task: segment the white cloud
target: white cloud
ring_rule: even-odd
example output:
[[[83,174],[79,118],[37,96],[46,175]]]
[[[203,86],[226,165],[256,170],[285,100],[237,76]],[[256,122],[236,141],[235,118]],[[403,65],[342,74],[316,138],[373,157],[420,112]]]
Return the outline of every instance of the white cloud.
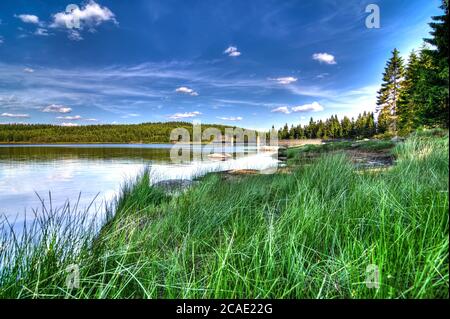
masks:
[[[135,113],[129,113],[120,117],[126,119],[132,117],[138,117],[142,115]]]
[[[21,14],[19,15],[15,15],[15,17],[20,19],[21,21],[25,23],[38,24],[40,23],[39,18],[39,17],[35,15],[25,14]]]
[[[186,87],[180,87],[175,90],[175,91],[179,93],[187,94],[193,96],[198,96],[199,94],[197,92],[190,88]]]
[[[279,84],[284,85],[288,85],[297,81],[298,79],[294,77],[278,77],[280,78],[275,78],[270,80],[276,81]]]
[[[84,119],[84,121],[94,122],[98,122],[100,120],[93,118],[86,118],[88,119]]]
[[[243,119],[244,118],[237,116],[239,117],[216,117],[219,119],[227,121],[242,121]]]
[[[201,112],[195,111],[194,112],[176,113],[168,117],[172,119],[177,119],[192,118],[202,114]]]
[[[0,38],[0,45],[4,43],[3,37],[1,35]]]
[[[73,110],[69,107],[68,107],[61,105],[51,104],[43,109],[42,112],[51,113],[69,113]]]
[[[64,122],[60,124],[61,126],[68,127],[75,127],[80,125],[76,123],[66,122],[68,123]]]
[[[318,61],[322,63],[331,64],[335,64],[337,63],[334,56],[330,54],[326,53],[316,53],[314,54],[313,55],[313,59]]]
[[[290,114],[289,108],[285,106],[281,106],[283,107],[278,107],[274,109],[271,110],[271,112],[278,113]]]
[[[19,114],[7,113],[3,113],[0,115],[1,117],[14,118],[28,118],[30,117],[29,114]]]
[[[321,111],[324,109],[322,105],[321,106],[318,102],[314,102],[310,104],[300,105],[302,106],[296,106],[291,108],[292,112],[306,112],[311,111],[316,112]]]
[[[23,69],[24,72],[29,73],[33,73],[36,71],[34,69],[26,67],[26,68]]]
[[[81,40],[83,39],[79,31],[73,30],[75,29],[82,30],[86,28],[91,31],[95,31],[95,27],[110,21],[117,24],[114,13],[108,8],[104,6],[101,6],[94,1],[90,0],[88,3],[81,7],[76,6],[69,12],[59,12],[53,15],[53,20],[49,27],[54,28],[58,28],[69,29],[70,31],[68,35],[71,40]]]
[[[83,118],[79,115],[74,115],[76,116],[58,116],[57,119],[70,120],[80,120]]]
[[[314,103],[297,106],[295,106],[290,108],[286,106],[277,107],[277,108],[271,110],[271,112],[278,113],[282,113],[287,114],[301,112],[308,112],[310,111],[315,112],[322,111],[324,108],[317,102],[312,102]]]
[[[34,33],[35,35],[42,36],[49,36],[48,30],[44,28],[37,28],[35,32]]]
[[[79,31],[75,30],[69,30],[68,33],[68,38],[71,40],[75,41],[79,41],[83,40],[83,38],[80,33]]]
[[[241,52],[238,51],[237,47],[233,46],[230,46],[222,53],[226,54],[231,57],[236,57],[241,55]]]
[[[328,76],[330,74],[328,73],[320,73],[322,74],[318,74],[316,77],[316,78],[321,79],[322,79]]]

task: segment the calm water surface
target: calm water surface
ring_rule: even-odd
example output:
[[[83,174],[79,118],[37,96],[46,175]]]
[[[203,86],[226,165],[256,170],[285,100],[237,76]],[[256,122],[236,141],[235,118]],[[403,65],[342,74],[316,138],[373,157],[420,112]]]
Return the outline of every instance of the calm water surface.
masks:
[[[47,206],[51,203],[53,207],[63,206],[66,202],[75,203],[80,198],[78,209],[83,210],[92,203],[90,210],[97,211],[104,209],[105,203],[110,202],[117,194],[122,184],[134,178],[148,166],[150,169],[153,183],[163,180],[174,179],[191,179],[196,176],[212,171],[221,171],[231,169],[264,169],[277,166],[277,160],[272,156],[266,153],[257,153],[255,147],[240,147],[224,150],[234,155],[233,159],[225,161],[214,161],[206,156],[201,159],[191,159],[181,164],[173,164],[170,160],[170,154],[171,144],[131,145],[126,144],[104,145],[0,145],[0,218],[6,218],[20,222],[26,215],[28,219],[33,216],[33,210],[38,211],[42,208],[41,199]],[[192,154],[201,154],[201,146],[192,147]],[[222,149],[208,149],[207,152],[217,152]]]

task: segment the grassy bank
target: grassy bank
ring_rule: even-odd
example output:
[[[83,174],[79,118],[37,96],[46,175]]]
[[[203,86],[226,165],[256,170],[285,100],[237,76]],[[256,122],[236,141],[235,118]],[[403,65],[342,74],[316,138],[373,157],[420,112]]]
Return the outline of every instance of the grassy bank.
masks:
[[[357,172],[344,153],[325,154],[308,166],[299,166],[290,174],[252,175],[226,182],[217,174],[208,175],[198,184],[177,197],[167,196],[160,190],[149,186],[147,173],[124,188],[114,216],[110,215],[100,233],[96,236],[93,230],[80,233],[75,221],[68,224],[64,213],[52,219],[57,227],[44,222],[34,236],[28,235],[22,245],[9,231],[3,231],[2,248],[0,255],[0,297],[153,298],[241,297],[252,298],[449,298],[448,134],[423,133],[412,137],[392,149],[397,162],[391,169],[377,173]],[[79,266],[80,288],[66,288],[68,265]],[[371,264],[379,268],[379,289],[366,287],[367,268]],[[59,227],[67,227],[66,236],[55,236]],[[290,150],[292,157],[304,149]]]

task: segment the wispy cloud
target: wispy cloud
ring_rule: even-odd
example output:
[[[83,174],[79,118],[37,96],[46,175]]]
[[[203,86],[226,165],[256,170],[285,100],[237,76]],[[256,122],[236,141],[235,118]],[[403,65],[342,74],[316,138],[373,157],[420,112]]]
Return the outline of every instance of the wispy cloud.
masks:
[[[285,77],[271,78],[270,80],[277,82],[279,84],[284,85],[288,85],[297,81],[299,79],[289,76],[291,77]]]
[[[67,34],[67,36],[70,40],[75,41],[80,41],[84,39],[81,35],[81,33],[77,30],[69,30]]]
[[[296,106],[291,108],[292,112],[314,112],[323,111],[324,109],[322,105],[321,106],[318,102],[314,102],[310,104],[299,105],[301,106]]]
[[[0,111],[12,110],[24,113],[29,112],[24,110],[36,109],[44,112],[67,113],[79,107],[88,107],[94,110],[99,109],[122,116],[131,113],[140,113],[143,106],[151,109],[161,105],[165,108],[172,108],[176,83],[186,83],[190,85],[179,87],[178,94],[197,95],[199,90],[208,92],[203,99],[186,99],[176,102],[188,107],[206,107],[204,99],[212,99],[214,105],[229,107],[240,105],[246,105],[264,108],[274,108],[283,103],[272,97],[272,93],[279,95],[283,89],[294,95],[322,98],[336,96],[335,92],[330,92],[321,87],[306,84],[301,86],[293,82],[289,85],[281,85],[276,81],[271,81],[265,76],[259,78],[238,74],[231,76],[225,76],[222,70],[212,63],[180,61],[167,61],[155,63],[146,63],[128,66],[120,66],[81,68],[64,68],[66,69],[40,67],[30,76],[31,72],[26,72],[22,66],[0,64],[0,73],[5,76],[0,77],[0,87],[9,88],[7,91],[0,89],[0,94],[5,93],[4,98],[0,98]],[[13,94],[15,100],[8,99]]]
[[[49,34],[47,29],[43,28],[37,28],[35,32],[34,33],[35,35],[42,36],[48,36],[51,34]]]
[[[76,116],[58,116],[57,119],[66,120],[72,121],[75,120],[80,120],[83,118],[79,115],[74,115]]]
[[[285,106],[281,106],[271,110],[271,112],[275,113],[279,113],[290,114],[290,112],[289,108]]]
[[[36,71],[34,69],[27,67],[22,70],[26,73],[33,73]]]
[[[226,54],[231,57],[237,57],[241,55],[241,54],[240,50],[239,52],[236,46],[230,46],[222,53]]]
[[[53,104],[49,105],[43,109],[42,108],[42,112],[51,113],[70,113],[72,110],[72,108],[61,105],[60,105]]]
[[[237,117],[216,117],[219,119],[226,121],[242,121],[243,119],[243,118],[239,116]]]
[[[169,118],[177,120],[177,119],[181,119],[197,117],[197,116],[202,114],[201,112],[195,111],[194,112],[176,113],[172,115],[169,116]]]
[[[328,64],[332,65],[337,63],[334,56],[328,53],[314,53],[312,57],[313,59],[322,63]]]
[[[271,110],[271,112],[278,113],[282,113],[286,114],[304,112],[316,112],[323,111],[324,109],[322,105],[317,102],[312,102],[314,103],[290,107],[286,106],[277,107],[277,108]]]
[[[1,117],[14,118],[29,118],[30,116],[29,114],[25,114],[9,113],[3,113],[0,115]]]
[[[135,113],[128,113],[128,114],[121,116],[121,118],[126,119],[134,117],[139,117],[142,115]]]
[[[80,125],[78,123],[64,122],[60,124],[61,126],[66,127],[75,127]]]
[[[198,96],[199,94],[197,92],[190,88],[186,87],[180,87],[175,90],[178,93],[187,94],[193,96]]]
[[[39,24],[40,22],[39,17],[35,15],[27,14],[22,14],[18,15],[15,15],[15,17],[19,19],[23,22],[26,23],[35,24]]]

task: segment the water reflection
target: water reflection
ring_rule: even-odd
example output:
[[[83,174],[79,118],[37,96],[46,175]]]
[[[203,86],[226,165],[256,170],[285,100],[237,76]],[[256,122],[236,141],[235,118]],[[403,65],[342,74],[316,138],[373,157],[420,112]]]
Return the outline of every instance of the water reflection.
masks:
[[[103,209],[106,202],[110,201],[118,192],[122,183],[133,178],[147,167],[151,166],[152,182],[170,179],[190,179],[208,172],[235,169],[266,169],[277,165],[277,160],[266,153],[257,153],[255,147],[222,148],[217,145],[208,149],[207,153],[222,152],[227,152],[233,155],[232,159],[225,161],[214,161],[205,156],[198,156],[202,147],[186,145],[186,149],[192,150],[189,161],[179,164],[173,164],[170,160],[170,144],[135,145],[126,145],[62,145],[0,146],[0,214],[12,219],[18,214],[19,220],[24,217],[24,212],[31,213],[32,209],[38,210],[42,206],[37,194],[49,205],[50,199],[48,195],[51,191],[51,199],[53,207],[63,206],[66,201],[77,202],[80,192],[81,198],[78,206],[80,210],[88,207],[94,198],[96,198],[92,206],[92,211],[98,211]]]

